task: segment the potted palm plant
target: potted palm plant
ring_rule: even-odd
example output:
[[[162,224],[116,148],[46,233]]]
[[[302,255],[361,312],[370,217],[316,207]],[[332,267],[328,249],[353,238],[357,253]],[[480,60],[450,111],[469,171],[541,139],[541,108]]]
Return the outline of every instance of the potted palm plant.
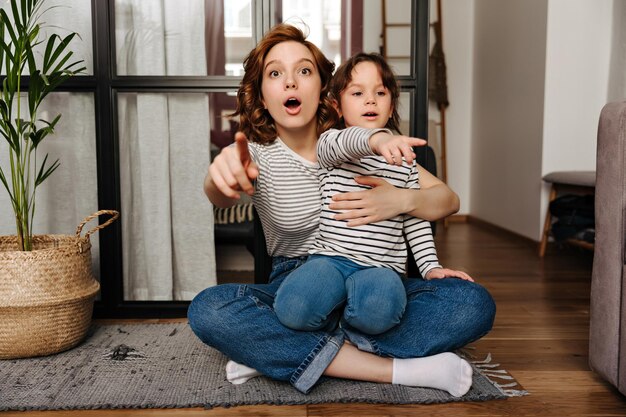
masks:
[[[0,66],[4,75],[0,97],[0,133],[6,141],[8,154],[8,166],[0,166],[0,181],[8,193],[16,226],[16,234],[12,236],[0,236],[0,358],[35,356],[53,353],[70,348],[83,339],[90,323],[93,304],[99,285],[91,274],[90,234],[110,223],[117,217],[117,212],[103,211],[114,216],[106,223],[80,236],[85,222],[103,213],[99,212],[81,222],[75,235],[33,235],[32,227],[36,204],[36,190],[60,165],[59,160],[49,161],[47,154],[38,158],[37,151],[43,140],[54,132],[55,127],[61,118],[60,114],[50,121],[38,118],[38,110],[44,99],[67,79],[85,70],[80,60],[72,60],[73,52],[68,48],[77,33],[71,33],[64,37],[54,34],[45,39],[42,30],[46,0],[10,0],[10,10],[0,10]]]

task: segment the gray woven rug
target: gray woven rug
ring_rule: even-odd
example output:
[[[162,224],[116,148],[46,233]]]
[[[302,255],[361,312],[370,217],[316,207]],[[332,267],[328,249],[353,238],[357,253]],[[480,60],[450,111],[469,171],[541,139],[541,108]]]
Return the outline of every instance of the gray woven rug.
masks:
[[[254,378],[243,385],[233,385],[226,381],[224,368],[227,360],[221,353],[201,343],[195,336],[186,323],[160,324],[94,325],[85,343],[69,351],[47,357],[15,360],[0,360],[0,411],[17,410],[111,409],[118,408],[171,408],[231,406],[261,404],[301,404],[351,402],[401,404],[492,400],[525,393],[511,389],[515,381],[488,358],[474,364],[474,379],[472,388],[464,397],[457,399],[440,390],[351,381],[328,378],[321,382],[307,395],[301,394],[288,384],[261,377]],[[504,384],[493,382],[494,378],[500,379]]]

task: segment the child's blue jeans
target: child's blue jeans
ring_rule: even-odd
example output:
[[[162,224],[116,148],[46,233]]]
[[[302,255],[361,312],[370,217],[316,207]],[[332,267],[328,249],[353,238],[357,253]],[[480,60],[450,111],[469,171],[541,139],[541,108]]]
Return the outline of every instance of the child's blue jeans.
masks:
[[[400,275],[390,268],[366,266],[358,264],[347,258],[338,256],[311,255],[308,260],[285,278],[278,290],[274,302],[274,311],[282,324],[294,330],[312,331],[335,328],[339,319],[350,326],[368,335],[374,335],[383,333],[399,323],[406,306],[406,292]]]

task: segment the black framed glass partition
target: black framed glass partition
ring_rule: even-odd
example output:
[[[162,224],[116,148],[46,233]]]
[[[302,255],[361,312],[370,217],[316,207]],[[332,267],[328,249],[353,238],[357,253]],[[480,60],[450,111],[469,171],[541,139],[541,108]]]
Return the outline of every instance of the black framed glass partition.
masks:
[[[101,281],[101,294],[94,311],[97,317],[184,317],[190,299],[201,289],[222,282],[237,280],[236,273],[220,275],[229,255],[229,237],[250,249],[237,252],[237,262],[251,262],[253,249],[246,237],[255,232],[248,228],[225,234],[222,224],[223,213],[215,212],[202,191],[202,181],[211,158],[231,142],[238,122],[224,118],[234,110],[236,92],[241,79],[243,58],[272,25],[283,20],[296,25],[307,24],[311,39],[337,64],[359,50],[384,53],[396,70],[401,87],[401,108],[403,133],[427,137],[427,72],[429,23],[428,0],[184,0],[91,0],[52,0],[62,6],[53,18],[55,27],[80,32],[79,56],[86,61],[87,73],[70,79],[51,96],[48,105],[63,108],[67,149],[63,146],[54,150],[68,169],[65,174],[74,187],[61,204],[50,197],[50,204],[69,215],[67,222],[74,225],[97,208],[120,210],[122,219],[92,238],[96,271]],[[246,218],[243,210],[232,215]]]

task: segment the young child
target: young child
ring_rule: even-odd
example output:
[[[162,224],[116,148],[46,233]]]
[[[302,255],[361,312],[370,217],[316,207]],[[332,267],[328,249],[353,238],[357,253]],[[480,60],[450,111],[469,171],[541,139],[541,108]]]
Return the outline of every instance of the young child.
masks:
[[[466,273],[442,268],[438,261],[430,225],[428,221],[405,215],[358,227],[348,227],[347,222],[334,218],[339,213],[329,208],[336,193],[357,191],[365,188],[353,179],[358,176],[380,177],[397,187],[419,189],[419,167],[415,162],[411,146],[420,145],[420,140],[403,136],[394,136],[389,129],[398,130],[399,115],[397,111],[399,90],[392,71],[381,55],[359,53],[340,66],[331,82],[330,93],[345,124],[345,130],[332,129],[322,134],[317,145],[322,206],[319,232],[306,263],[289,275],[277,291],[274,308],[278,318],[285,326],[299,330],[314,330],[332,328],[338,320],[364,333],[373,335],[383,333],[399,323],[406,307],[406,291],[402,281],[407,257],[406,244],[407,240],[422,276],[426,279],[453,277],[473,281]]]

